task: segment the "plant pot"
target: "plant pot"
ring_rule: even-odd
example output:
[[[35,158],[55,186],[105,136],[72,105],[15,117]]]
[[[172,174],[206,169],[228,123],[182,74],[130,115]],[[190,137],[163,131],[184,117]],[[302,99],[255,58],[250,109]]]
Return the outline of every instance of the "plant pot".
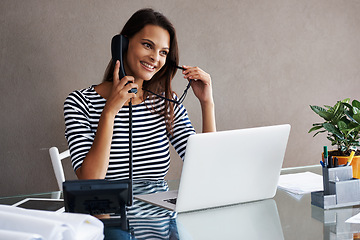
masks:
[[[360,179],[360,155],[356,156],[354,156],[352,160],[351,164],[353,171],[353,178],[355,178]],[[350,156],[335,156],[330,153],[333,151],[329,151],[329,157],[330,156],[339,158],[338,159],[339,166],[340,165],[346,164],[349,157]],[[322,158],[324,162],[324,159],[323,155],[322,153]]]
[[[360,156],[354,156],[352,160],[351,165],[353,169],[353,177],[359,179],[360,177]],[[338,159],[339,165],[346,164],[349,157],[350,156],[336,156]]]

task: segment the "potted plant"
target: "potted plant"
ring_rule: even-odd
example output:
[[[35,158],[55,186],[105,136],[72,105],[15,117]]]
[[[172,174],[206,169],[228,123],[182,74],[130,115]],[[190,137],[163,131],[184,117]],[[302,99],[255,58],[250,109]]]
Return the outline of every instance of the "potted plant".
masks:
[[[351,152],[355,149],[355,156],[352,162],[354,177],[356,178],[360,178],[360,151],[356,149],[360,145],[359,141],[360,137],[360,102],[354,99],[350,104],[350,98],[339,101],[333,106],[328,106],[326,105],[323,107],[309,105],[311,109],[322,118],[326,121],[319,123],[314,123],[312,128],[311,128],[308,133],[315,132],[314,137],[320,133],[327,132],[327,139],[330,140],[332,146],[337,146],[337,150],[330,151],[329,156],[337,157],[339,160],[339,164],[346,164],[348,158]]]

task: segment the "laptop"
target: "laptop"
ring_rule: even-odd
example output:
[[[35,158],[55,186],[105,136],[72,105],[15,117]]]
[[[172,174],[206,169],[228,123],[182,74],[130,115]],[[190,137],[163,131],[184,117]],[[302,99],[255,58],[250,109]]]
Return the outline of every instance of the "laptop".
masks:
[[[141,195],[135,195],[134,198],[179,213],[223,206],[260,200],[271,198],[275,196],[276,191],[281,169],[291,128],[289,124],[234,130],[196,134],[189,137],[187,144],[182,172],[178,191],[172,191]]]

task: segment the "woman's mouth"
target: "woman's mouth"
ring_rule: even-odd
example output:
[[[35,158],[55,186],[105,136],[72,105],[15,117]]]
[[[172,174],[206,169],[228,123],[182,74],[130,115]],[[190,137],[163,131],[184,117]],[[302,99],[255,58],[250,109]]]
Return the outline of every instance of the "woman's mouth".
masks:
[[[142,61],[140,62],[143,67],[147,70],[152,72],[153,71],[155,70],[155,66]]]

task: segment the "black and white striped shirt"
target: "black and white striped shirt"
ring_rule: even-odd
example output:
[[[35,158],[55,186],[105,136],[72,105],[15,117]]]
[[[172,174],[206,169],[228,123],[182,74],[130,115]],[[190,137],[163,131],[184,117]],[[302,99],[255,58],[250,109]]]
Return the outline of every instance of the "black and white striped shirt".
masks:
[[[173,136],[167,132],[164,117],[153,112],[151,105],[158,109],[164,108],[164,100],[159,99],[153,100],[147,99],[139,105],[133,105],[133,175],[134,179],[152,180],[160,180],[164,178],[169,169],[170,159],[169,143],[171,143],[181,158],[184,158],[185,150],[188,137],[195,133],[187,114],[186,110],[183,105],[174,105],[174,121]],[[94,140],[100,116],[107,100],[98,95],[93,86],[86,89],[75,91],[70,94],[66,99],[64,104],[65,130],[65,136],[68,142],[71,155],[72,164],[75,171],[80,167]],[[112,180],[128,179],[129,165],[129,107],[124,105],[115,118],[108,170],[105,179]]]

